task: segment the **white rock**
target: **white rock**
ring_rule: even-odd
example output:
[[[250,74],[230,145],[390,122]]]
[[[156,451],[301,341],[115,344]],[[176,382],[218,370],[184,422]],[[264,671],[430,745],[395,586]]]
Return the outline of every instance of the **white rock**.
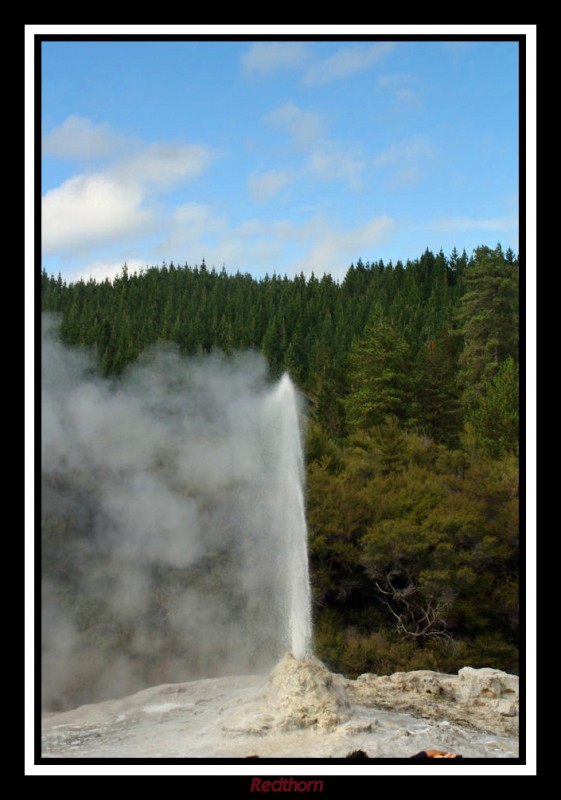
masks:
[[[519,677],[491,668],[483,668],[477,669],[470,667],[463,667],[458,674],[459,679],[456,689],[456,698],[458,702],[468,703],[476,699],[485,701],[490,700],[507,699],[511,702],[518,702],[519,692]]]
[[[295,659],[291,654],[287,654],[277,665],[270,675],[267,699],[276,710],[278,723],[282,729],[289,730],[313,726],[325,730],[332,729],[350,718],[351,710],[343,688],[339,681],[322,663],[315,659],[300,661]]]

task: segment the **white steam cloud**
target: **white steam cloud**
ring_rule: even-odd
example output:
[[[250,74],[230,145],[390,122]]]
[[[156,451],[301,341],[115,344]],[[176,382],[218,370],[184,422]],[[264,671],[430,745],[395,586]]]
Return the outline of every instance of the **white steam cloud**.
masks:
[[[101,379],[87,353],[66,348],[57,339],[56,320],[43,318],[42,473],[43,704],[49,708],[63,708],[122,694],[148,685],[266,669],[288,648],[286,593],[288,562],[278,530],[279,498],[287,496],[279,474],[279,401],[268,383],[266,361],[254,352],[227,359],[219,354],[199,360],[182,359],[170,345],[149,351],[119,379]]]

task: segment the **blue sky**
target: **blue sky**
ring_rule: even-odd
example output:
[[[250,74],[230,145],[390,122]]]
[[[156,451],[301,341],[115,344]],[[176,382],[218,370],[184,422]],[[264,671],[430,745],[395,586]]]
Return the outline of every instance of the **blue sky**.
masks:
[[[233,272],[321,275],[326,272],[341,280],[351,262],[416,258],[426,249],[450,251],[500,243],[518,253],[518,46],[516,42],[378,41],[167,41],[146,42],[116,41],[103,42],[55,41],[42,43],[42,265],[67,279],[114,276],[126,261],[131,270],[169,262],[207,265]]]

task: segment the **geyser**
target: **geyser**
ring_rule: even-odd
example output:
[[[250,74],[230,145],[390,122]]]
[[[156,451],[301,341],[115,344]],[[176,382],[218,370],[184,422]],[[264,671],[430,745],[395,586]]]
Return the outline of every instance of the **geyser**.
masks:
[[[311,596],[309,579],[307,545],[307,531],[304,498],[304,469],[299,419],[299,412],[296,392],[288,374],[285,374],[270,396],[270,407],[271,429],[277,441],[277,491],[272,499],[274,505],[271,536],[283,545],[284,556],[279,567],[286,576],[286,622],[291,653],[298,659],[303,659],[310,654],[311,638]]]
[[[272,387],[265,358],[255,353],[185,359],[169,346],[148,351],[117,380],[100,378],[90,357],[81,351],[65,349],[57,338],[56,326],[44,321],[42,420],[42,511],[43,703],[48,708],[63,708],[123,695],[149,685],[200,678],[268,671],[289,650],[300,660],[311,653],[311,620],[299,399],[287,374]]]

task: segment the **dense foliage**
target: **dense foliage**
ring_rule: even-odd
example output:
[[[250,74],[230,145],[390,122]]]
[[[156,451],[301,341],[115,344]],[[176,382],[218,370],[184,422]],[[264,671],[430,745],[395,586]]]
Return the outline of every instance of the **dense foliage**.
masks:
[[[517,671],[518,601],[518,286],[519,264],[512,251],[479,247],[472,256],[426,252],[417,261],[356,263],[339,284],[331,278],[231,275],[206,268],[170,264],[131,275],[125,267],[114,281],[67,283],[44,272],[41,279],[42,309],[62,313],[61,338],[68,344],[93,348],[104,375],[117,375],[149,345],[158,341],[174,341],[183,354],[199,356],[218,348],[226,353],[251,347],[265,352],[273,378],[287,369],[307,399],[308,516],[317,654],[333,668],[350,674],[424,668],[455,670],[466,664]],[[62,555],[55,540],[68,525],[51,519],[44,535],[45,569],[60,572]],[[87,547],[87,531],[82,544],[73,536],[73,547]]]

